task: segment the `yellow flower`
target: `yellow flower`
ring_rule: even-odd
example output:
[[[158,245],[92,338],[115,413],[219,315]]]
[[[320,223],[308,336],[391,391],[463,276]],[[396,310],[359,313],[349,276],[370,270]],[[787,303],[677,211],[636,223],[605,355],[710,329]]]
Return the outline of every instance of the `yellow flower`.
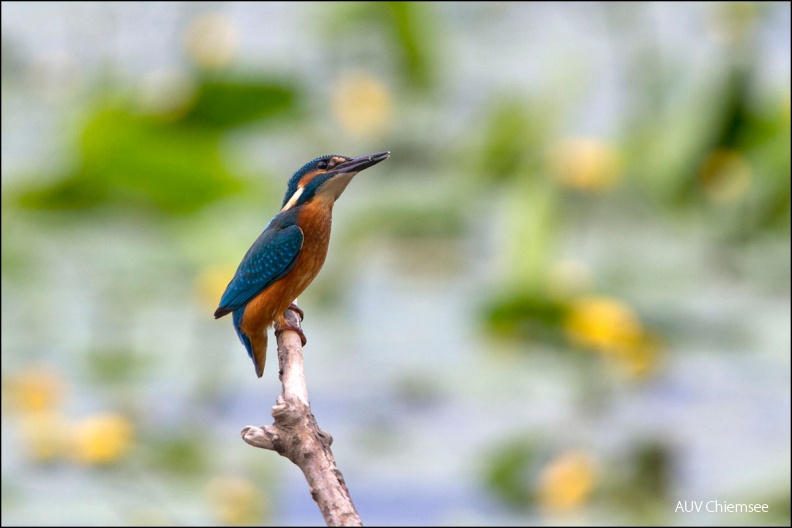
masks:
[[[619,357],[620,363],[629,376],[637,378],[645,377],[653,372],[659,361],[662,351],[662,346],[660,340],[656,337],[648,334],[644,334],[639,342],[619,350]]]
[[[650,374],[658,361],[662,347],[659,339],[646,331],[638,318],[630,307],[615,299],[592,296],[578,298],[573,302],[565,322],[565,326],[570,340],[577,345],[592,349],[616,361],[625,369],[627,374],[638,377]]]
[[[260,520],[262,511],[266,509],[266,497],[248,480],[235,477],[222,476],[212,479],[207,486],[207,494],[216,517],[221,525],[255,525]]]
[[[219,13],[207,13],[195,17],[189,25],[185,33],[185,45],[187,53],[199,66],[209,69],[217,69],[228,65],[236,53],[238,34],[237,29],[229,18]]]
[[[104,464],[116,461],[123,457],[132,448],[134,428],[129,419],[118,414],[108,413],[87,418],[74,426],[72,440],[72,455],[75,460],[87,464]]]
[[[388,90],[382,82],[370,75],[363,73],[355,74],[342,74],[341,79],[334,87],[332,98],[332,109],[335,117],[346,131],[354,135],[363,136],[381,135],[388,127],[391,115],[391,98]]]
[[[558,143],[550,150],[548,158],[548,169],[555,179],[562,185],[572,188],[595,192],[601,192],[614,186],[620,180],[623,170],[623,162],[621,154],[616,147],[602,140],[594,138],[568,138]]]
[[[68,420],[61,413],[49,410],[43,410],[26,414],[20,418],[20,433],[24,450],[34,460],[43,462],[52,460],[61,455],[64,450],[64,438],[68,439],[69,427]]]
[[[52,409],[62,398],[64,387],[64,382],[60,374],[49,365],[30,365],[22,371],[10,376],[3,386],[4,395],[13,410],[24,412],[34,412]]]
[[[595,465],[590,456],[585,453],[577,451],[571,451],[562,454],[547,465],[540,474],[538,486],[538,502],[545,509],[552,512],[557,512],[571,510],[585,504],[594,488],[596,479]]]
[[[607,352],[630,345],[640,340],[642,333],[641,324],[629,306],[617,300],[603,297],[581,297],[574,301],[566,321],[566,327],[568,334],[572,341],[584,346]]]

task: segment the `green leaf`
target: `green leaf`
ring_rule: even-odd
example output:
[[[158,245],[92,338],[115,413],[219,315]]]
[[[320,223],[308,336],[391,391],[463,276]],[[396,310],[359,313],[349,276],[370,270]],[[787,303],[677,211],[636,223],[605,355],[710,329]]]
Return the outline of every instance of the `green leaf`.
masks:
[[[565,304],[551,299],[546,296],[528,292],[530,293],[518,293],[490,301],[483,311],[483,318],[487,329],[494,334],[501,336],[560,343],[564,342],[561,330],[561,325],[568,309]]]
[[[434,6],[429,3],[413,2],[354,2],[350,3],[333,3],[327,20],[323,19],[322,27],[326,28],[328,39],[351,41],[353,45],[361,46],[368,54],[383,48],[387,55],[385,63],[392,63],[403,80],[405,85],[414,90],[424,91],[433,87],[437,78],[436,58],[438,47],[438,30],[434,15]],[[376,54],[377,67],[382,64],[381,54]],[[372,44],[372,39],[378,39],[384,46],[378,46],[379,42]]]
[[[536,458],[535,447],[529,439],[522,438],[511,441],[507,444],[494,450],[495,455],[489,460],[488,467],[485,474],[485,481],[494,494],[511,505],[520,507],[529,506],[533,501],[533,495],[531,483],[534,471],[532,471]]]
[[[82,133],[79,148],[81,163],[73,173],[40,188],[24,190],[19,198],[20,205],[32,208],[78,210],[103,205],[152,208],[168,214],[191,212],[241,189],[243,183],[228,173],[222,162],[219,150],[219,132],[208,128],[178,123],[166,123],[152,117],[136,115],[124,109],[102,108],[89,117]]]
[[[484,131],[480,146],[476,150],[476,159],[473,165],[474,173],[484,181],[490,181],[501,183],[528,177],[540,167],[542,160],[539,153],[544,152],[548,130],[552,125],[542,113],[519,98],[505,96],[497,99],[485,117],[481,126]]]
[[[428,36],[437,34],[436,28],[429,27],[428,20],[430,20],[429,4],[410,2],[383,2],[383,8],[389,16],[389,21],[393,28],[394,42],[401,53],[401,62],[404,73],[414,87],[424,89],[430,87],[433,81],[431,62],[432,41]]]
[[[216,128],[230,128],[258,120],[282,116],[296,109],[297,88],[288,83],[268,81],[254,78],[242,79],[207,79],[198,86],[195,103],[183,118],[186,123],[198,124]]]

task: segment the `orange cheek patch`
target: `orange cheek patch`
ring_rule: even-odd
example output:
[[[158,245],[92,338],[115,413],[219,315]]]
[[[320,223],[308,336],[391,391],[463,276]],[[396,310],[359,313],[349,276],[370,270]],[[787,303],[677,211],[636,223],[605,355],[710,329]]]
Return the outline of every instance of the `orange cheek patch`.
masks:
[[[304,176],[299,180],[298,185],[300,187],[304,187],[309,182],[316,176],[320,173],[317,171],[311,171]]]
[[[319,170],[315,170],[309,172],[300,179],[298,183],[298,187],[303,187],[307,185],[313,178],[320,174],[326,173],[328,171]],[[331,165],[333,167],[348,160],[348,158],[340,157],[334,157],[329,161],[333,161]]]

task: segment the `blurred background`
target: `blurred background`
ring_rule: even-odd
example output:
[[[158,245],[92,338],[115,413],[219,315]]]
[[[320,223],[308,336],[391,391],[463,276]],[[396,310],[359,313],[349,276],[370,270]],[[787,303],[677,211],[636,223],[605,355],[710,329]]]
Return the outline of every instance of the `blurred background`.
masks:
[[[790,524],[790,5],[786,3],[98,3],[2,3],[2,524],[106,525],[323,524],[300,471],[285,459],[242,443],[242,426],[267,424],[280,387],[273,346],[261,381],[227,319],[212,319],[218,300],[246,250],[279,208],[289,176],[307,161],[327,152],[353,156],[390,149],[393,157],[355,179],[335,208],[333,236],[324,270],[301,298],[309,395],[317,420],[335,439],[333,449],[363,522],[368,525],[677,524]],[[682,513],[679,500],[769,504],[764,514]]]

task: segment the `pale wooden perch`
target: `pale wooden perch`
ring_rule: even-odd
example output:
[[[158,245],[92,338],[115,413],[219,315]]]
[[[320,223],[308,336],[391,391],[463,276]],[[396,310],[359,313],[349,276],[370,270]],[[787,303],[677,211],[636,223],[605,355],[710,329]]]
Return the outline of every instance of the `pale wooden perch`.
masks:
[[[252,446],[272,450],[289,459],[301,469],[309,485],[311,494],[318,506],[328,526],[363,526],[353,504],[343,477],[335,462],[331,449],[332,437],[319,428],[311,411],[307,391],[301,341],[297,333],[285,330],[277,337],[280,374],[283,390],[273,407],[274,425],[261,427],[247,426],[241,432],[243,440]],[[289,323],[299,327],[298,316],[291,310],[287,310],[286,317]]]

